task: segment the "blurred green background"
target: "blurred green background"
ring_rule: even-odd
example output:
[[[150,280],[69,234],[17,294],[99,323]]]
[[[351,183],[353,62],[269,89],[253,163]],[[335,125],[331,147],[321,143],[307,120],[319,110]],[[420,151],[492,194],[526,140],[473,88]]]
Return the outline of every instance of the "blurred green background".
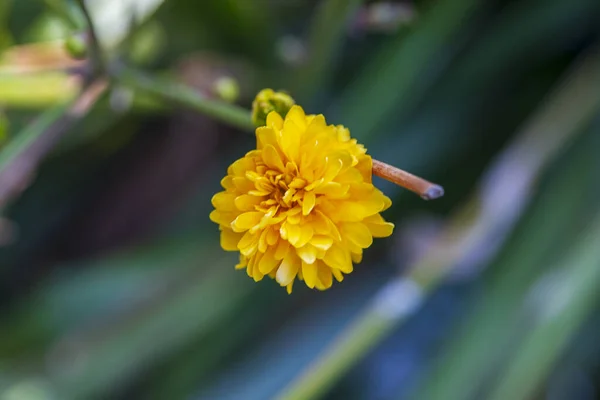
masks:
[[[77,3],[67,0],[1,0],[0,11],[0,400],[93,399],[553,399],[600,399],[600,8],[599,0],[428,0],[400,1],[317,0],[87,0],[111,80],[108,88],[82,117],[63,125],[54,123],[85,81],[86,61],[72,59],[64,50],[65,40],[85,34],[86,20]],[[291,296],[270,279],[257,283],[233,268],[237,256],[220,250],[217,227],[208,218],[212,198],[228,165],[254,146],[254,138],[238,124],[216,116],[210,103],[239,114],[223,87],[223,78],[233,78],[239,87],[238,106],[248,109],[255,94],[264,87],[288,90],[309,113],[324,113],[329,122],[346,125],[372,156],[443,185],[447,196],[431,203],[377,178],[375,184],[394,200],[384,217],[397,224],[393,237],[375,242],[353,274],[324,293],[296,285]]]

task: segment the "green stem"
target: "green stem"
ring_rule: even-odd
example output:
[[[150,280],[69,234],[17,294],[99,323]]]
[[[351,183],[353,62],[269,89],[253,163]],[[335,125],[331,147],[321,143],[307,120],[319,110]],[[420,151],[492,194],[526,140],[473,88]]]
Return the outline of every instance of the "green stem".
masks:
[[[169,102],[173,102],[212,117],[235,127],[245,130],[254,131],[255,128],[251,120],[251,115],[249,111],[241,107],[209,98],[194,90],[182,84],[154,77],[146,76],[139,72],[129,69],[121,69],[115,75],[115,79],[124,85],[160,98]]]
[[[107,72],[106,64],[97,33],[90,13],[85,4],[85,0],[76,0],[81,10],[86,21],[89,35],[90,57],[94,70],[94,76],[98,76]]]

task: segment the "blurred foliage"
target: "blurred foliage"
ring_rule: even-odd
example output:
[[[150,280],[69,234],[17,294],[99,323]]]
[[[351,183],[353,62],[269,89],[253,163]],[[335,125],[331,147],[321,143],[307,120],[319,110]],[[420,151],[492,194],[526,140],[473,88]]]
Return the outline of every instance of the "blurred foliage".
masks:
[[[576,67],[599,52],[600,4],[597,0],[418,0],[414,1],[264,0],[87,1],[113,74],[112,84],[85,115],[65,131],[11,200],[1,205],[0,232],[0,399],[186,398],[265,399],[281,395],[336,348],[343,352],[317,393],[328,399],[461,399],[598,398],[600,394],[600,297],[599,210],[600,86],[598,62],[585,71]],[[385,217],[398,225],[394,237],[377,242],[345,283],[321,294],[298,286],[290,297],[273,282],[254,283],[234,268],[235,258],[219,249],[217,228],[209,221],[210,200],[227,165],[253,147],[249,109],[254,95],[265,87],[292,91],[309,112],[324,112],[329,121],[346,125],[374,157],[444,185],[447,196],[430,203],[379,180],[374,182],[395,201]],[[4,186],[20,163],[14,163],[44,135],[80,91],[83,65],[64,51],[64,41],[83,32],[86,23],[74,0],[9,0],[0,2],[0,139],[0,181]],[[402,304],[380,302],[391,281],[428,275],[424,256],[433,257],[442,232],[451,244],[435,266],[445,269],[401,321],[389,320],[381,330],[352,331],[370,305],[402,308]],[[491,225],[475,200],[481,188],[494,187],[489,203],[506,225]],[[217,101],[222,80],[240,87],[236,106]],[[401,7],[412,20],[389,20],[389,14],[374,11],[385,2]],[[489,173],[508,157],[507,180]],[[478,227],[470,233],[477,243],[461,241],[465,225]],[[512,153],[513,143],[526,143],[526,151]]]

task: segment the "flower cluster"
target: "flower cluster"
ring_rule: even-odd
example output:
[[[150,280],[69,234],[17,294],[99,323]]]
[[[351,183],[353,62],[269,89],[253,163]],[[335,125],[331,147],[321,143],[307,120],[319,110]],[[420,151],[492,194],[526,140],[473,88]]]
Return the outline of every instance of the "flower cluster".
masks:
[[[365,148],[350,137],[349,130],[342,126],[328,125],[322,115],[306,115],[300,106],[292,106],[284,119],[274,110],[266,117],[266,126],[256,128],[257,148],[231,164],[221,184],[225,190],[216,194],[211,200],[215,209],[209,217],[218,224],[221,232],[221,245],[226,251],[240,251],[240,261],[236,268],[243,269],[257,282],[267,276],[274,279],[290,293],[296,278],[303,280],[308,287],[323,290],[331,287],[334,278],[339,281],[353,271],[353,263],[361,262],[363,249],[370,247],[374,237],[386,237],[392,234],[393,224],[385,221],[379,213],[390,207],[392,201],[372,185],[372,161]]]

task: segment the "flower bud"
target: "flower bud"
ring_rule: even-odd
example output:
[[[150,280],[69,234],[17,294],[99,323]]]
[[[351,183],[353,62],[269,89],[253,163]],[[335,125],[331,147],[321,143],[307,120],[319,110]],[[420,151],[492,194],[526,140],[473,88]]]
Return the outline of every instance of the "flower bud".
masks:
[[[266,126],[266,116],[272,111],[276,111],[284,119],[288,112],[295,104],[294,99],[286,93],[282,92],[276,92],[271,89],[264,89],[258,93],[253,103],[252,112],[252,120],[256,127]]]
[[[75,34],[68,37],[66,40],[64,45],[67,52],[71,57],[78,60],[85,59],[87,56],[87,46],[84,36]]]
[[[213,89],[215,93],[223,100],[229,103],[233,103],[237,101],[240,91],[239,86],[237,82],[234,78],[225,76],[220,78],[215,81]]]

